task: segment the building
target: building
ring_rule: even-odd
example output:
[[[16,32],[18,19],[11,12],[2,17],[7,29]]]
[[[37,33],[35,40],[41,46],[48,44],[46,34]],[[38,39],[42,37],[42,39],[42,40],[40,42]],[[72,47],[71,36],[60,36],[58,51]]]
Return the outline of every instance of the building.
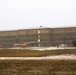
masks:
[[[67,44],[67,46],[76,46],[76,27],[66,27],[64,28],[53,28],[52,31],[52,45],[58,46],[57,45],[59,46],[61,44]]]
[[[36,28],[24,29],[18,30],[4,31],[0,31],[0,47],[14,47],[14,44],[20,44],[28,42],[35,41],[39,43],[32,44],[29,46],[39,46],[43,47],[47,46],[45,47],[52,46],[59,46],[61,44],[67,44],[67,46],[76,46],[76,27],[72,27],[58,28],[52,28],[42,27],[38,27],[40,28]]]

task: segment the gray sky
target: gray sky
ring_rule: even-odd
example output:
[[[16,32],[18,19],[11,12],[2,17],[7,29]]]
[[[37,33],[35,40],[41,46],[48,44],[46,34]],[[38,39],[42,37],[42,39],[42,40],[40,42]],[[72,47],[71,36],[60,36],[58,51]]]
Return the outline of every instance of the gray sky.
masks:
[[[70,27],[74,26],[73,27],[75,26],[76,28],[76,0],[0,0],[0,30],[4,30],[23,29],[31,27],[37,27],[41,25],[47,27],[67,27],[65,26],[69,27],[72,26]]]

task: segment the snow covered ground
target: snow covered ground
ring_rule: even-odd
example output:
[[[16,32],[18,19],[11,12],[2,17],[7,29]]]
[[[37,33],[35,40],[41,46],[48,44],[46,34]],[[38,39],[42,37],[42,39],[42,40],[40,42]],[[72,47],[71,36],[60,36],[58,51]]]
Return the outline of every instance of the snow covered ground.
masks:
[[[55,50],[60,49],[64,49],[64,48],[52,47],[29,47],[25,49],[34,50],[41,50],[39,51],[46,50]]]
[[[50,56],[40,57],[0,57],[0,60],[41,60],[50,59],[54,59],[52,60],[56,59],[54,60],[60,60],[65,59],[66,60],[67,59],[72,60],[76,60],[76,55],[58,55],[54,56]]]
[[[13,48],[7,48],[10,49],[23,49],[21,50],[25,49],[32,50],[37,50],[41,51],[46,50],[57,50],[62,49],[60,50],[67,49],[76,49],[76,47],[27,47],[23,48],[19,47],[15,47]]]
[[[39,60],[52,59],[60,60],[65,59],[76,60],[76,55],[71,54],[73,55],[66,54],[68,55],[55,55],[51,56],[39,57],[0,57],[0,60]],[[37,50],[41,51],[48,50],[57,50],[62,49],[60,50],[67,49],[76,49],[76,47],[27,47],[25,48],[16,47],[12,48],[7,48],[10,49],[20,49],[25,50],[23,49],[33,50]]]

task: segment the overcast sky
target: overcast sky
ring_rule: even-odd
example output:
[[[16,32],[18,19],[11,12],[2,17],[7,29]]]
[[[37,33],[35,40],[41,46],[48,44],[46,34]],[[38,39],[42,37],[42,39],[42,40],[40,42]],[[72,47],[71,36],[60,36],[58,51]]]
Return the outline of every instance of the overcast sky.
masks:
[[[73,27],[71,26],[75,27],[74,26],[76,27],[76,0],[0,0],[0,30],[8,30],[19,29],[23,29],[33,27],[37,27],[41,25],[41,26],[50,27]]]

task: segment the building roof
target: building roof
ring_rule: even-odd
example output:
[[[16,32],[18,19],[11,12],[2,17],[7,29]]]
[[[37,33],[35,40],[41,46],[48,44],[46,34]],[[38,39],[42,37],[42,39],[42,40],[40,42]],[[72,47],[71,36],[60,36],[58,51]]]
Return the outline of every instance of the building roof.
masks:
[[[25,30],[36,29],[50,29],[50,27],[38,26],[40,27],[34,27],[22,29],[18,29],[21,30]]]
[[[51,28],[54,29],[63,29],[72,28],[76,28],[76,27],[57,27],[55,28]]]

